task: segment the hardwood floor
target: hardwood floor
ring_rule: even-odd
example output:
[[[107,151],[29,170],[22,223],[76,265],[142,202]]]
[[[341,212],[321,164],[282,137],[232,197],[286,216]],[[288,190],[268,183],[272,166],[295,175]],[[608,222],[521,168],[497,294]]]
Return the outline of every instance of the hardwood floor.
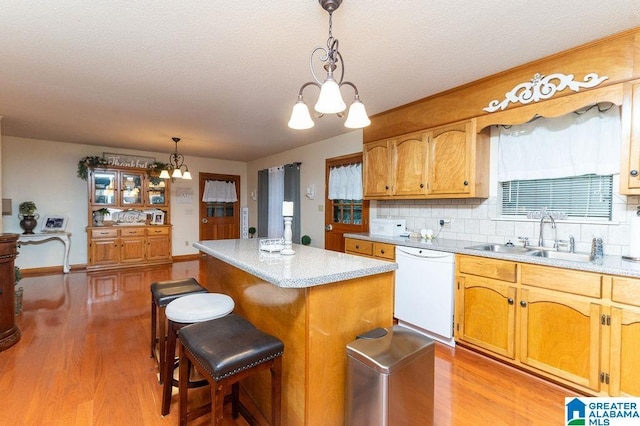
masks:
[[[0,425],[177,425],[177,397],[173,398],[172,412],[166,417],[159,416],[161,387],[157,382],[155,362],[149,357],[150,303],[149,284],[153,281],[194,276],[203,282],[206,276],[197,260],[158,268],[96,273],[75,272],[71,274],[24,278],[20,284],[24,289],[24,310],[17,319],[23,336],[18,344],[0,354]],[[503,365],[460,347],[453,349],[437,343],[435,372],[435,424],[439,426],[479,424],[504,425],[545,425],[562,423],[564,418],[564,397],[575,393]],[[228,420],[225,425],[247,425],[242,418],[235,422]],[[191,423],[195,425],[207,424],[208,416]]]

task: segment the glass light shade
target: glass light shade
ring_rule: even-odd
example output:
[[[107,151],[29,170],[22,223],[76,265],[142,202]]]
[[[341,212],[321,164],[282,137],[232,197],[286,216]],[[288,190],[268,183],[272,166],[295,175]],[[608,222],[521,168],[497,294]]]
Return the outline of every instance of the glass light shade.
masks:
[[[348,128],[352,128],[356,129],[365,127],[371,124],[371,122],[367,115],[366,110],[364,105],[359,99],[355,99],[351,105],[349,109],[348,115],[344,125]]]
[[[190,170],[186,170],[182,175],[182,179],[188,180],[192,180],[192,177],[189,171]]]
[[[338,113],[342,112],[346,109],[346,105],[343,100],[341,95],[339,86],[335,80],[329,75],[326,81],[322,84],[320,94],[317,102],[314,107],[316,111],[323,114]]]
[[[307,106],[303,100],[298,100],[294,105],[292,111],[291,117],[288,123],[288,126],[293,129],[298,129],[302,130],[312,128],[314,124],[313,120],[312,120]]]
[[[173,178],[182,178],[182,174],[180,169],[179,168],[175,168],[171,176]]]
[[[159,176],[159,178],[164,179],[169,179],[170,177],[170,176],[167,170],[162,170]]]

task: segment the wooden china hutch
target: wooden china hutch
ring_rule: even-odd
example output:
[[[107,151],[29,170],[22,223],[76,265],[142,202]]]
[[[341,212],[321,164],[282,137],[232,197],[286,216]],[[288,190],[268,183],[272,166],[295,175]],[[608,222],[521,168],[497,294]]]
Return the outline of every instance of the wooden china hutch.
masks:
[[[170,193],[170,180],[149,176],[146,169],[124,167],[90,168],[88,178],[88,225],[87,229],[88,257],[87,271],[117,268],[163,264],[172,262],[171,248]],[[110,212],[103,216],[103,222],[100,217],[105,208]]]

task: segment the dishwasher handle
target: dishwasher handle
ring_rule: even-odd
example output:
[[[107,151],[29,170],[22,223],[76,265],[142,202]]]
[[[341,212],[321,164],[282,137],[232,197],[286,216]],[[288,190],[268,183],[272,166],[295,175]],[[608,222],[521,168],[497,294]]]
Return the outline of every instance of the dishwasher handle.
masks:
[[[454,257],[453,253],[426,249],[410,247],[396,246],[396,256],[402,256],[429,259],[427,258],[435,259],[452,258]]]

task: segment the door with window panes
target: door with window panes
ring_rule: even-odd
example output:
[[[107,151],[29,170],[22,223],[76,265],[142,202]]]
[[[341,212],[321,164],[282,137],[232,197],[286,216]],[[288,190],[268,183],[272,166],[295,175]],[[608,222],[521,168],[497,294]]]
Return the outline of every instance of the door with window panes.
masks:
[[[240,211],[239,207],[240,193],[240,176],[204,173],[200,173],[199,178],[199,197],[200,211],[199,240],[240,239]],[[235,184],[236,198],[239,200],[234,202],[216,201],[211,202],[207,201],[203,201],[203,197],[207,181],[217,181]]]
[[[367,232],[369,224],[369,201],[361,199],[356,200],[350,199],[329,199],[329,176],[332,168],[339,167],[343,167],[355,164],[362,164],[362,153],[357,153],[344,156],[332,158],[326,160],[325,180],[325,249],[335,251],[344,252],[345,247],[344,238],[344,233],[350,233]]]

